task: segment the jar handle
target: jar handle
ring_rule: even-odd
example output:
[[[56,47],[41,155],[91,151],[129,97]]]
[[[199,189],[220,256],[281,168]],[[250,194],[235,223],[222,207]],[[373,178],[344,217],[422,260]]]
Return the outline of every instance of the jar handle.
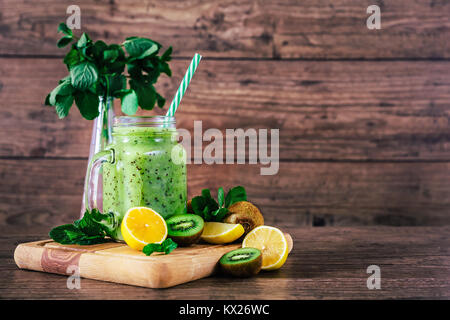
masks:
[[[107,162],[113,164],[115,161],[115,153],[114,149],[109,149],[97,153],[93,156],[88,166],[87,175],[84,188],[85,198],[85,209],[91,211],[92,208],[98,208],[97,203],[97,187],[93,189],[89,188],[90,182],[92,177],[98,177],[98,173],[100,168],[103,163]],[[93,199],[93,206],[91,206],[91,202]],[[93,192],[93,198],[91,195]],[[96,186],[97,181],[95,185]]]

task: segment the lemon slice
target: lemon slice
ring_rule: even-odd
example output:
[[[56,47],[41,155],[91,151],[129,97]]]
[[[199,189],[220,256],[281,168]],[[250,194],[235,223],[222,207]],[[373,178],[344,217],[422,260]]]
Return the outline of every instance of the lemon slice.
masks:
[[[166,223],[163,217],[151,208],[143,207],[134,207],[127,211],[122,221],[121,230],[124,240],[131,248],[138,250],[142,250],[144,246],[150,243],[161,243],[166,239],[168,230]]]
[[[202,234],[201,239],[209,243],[216,244],[223,244],[232,242],[236,240],[244,234],[245,230],[241,224],[232,224],[217,222],[205,222],[204,229]]]
[[[263,258],[262,269],[265,270],[273,270],[281,268],[287,259],[288,253],[288,244],[282,231],[274,227],[266,226],[259,226],[247,234],[243,241],[242,246],[243,248],[247,247],[259,249],[262,253]]]

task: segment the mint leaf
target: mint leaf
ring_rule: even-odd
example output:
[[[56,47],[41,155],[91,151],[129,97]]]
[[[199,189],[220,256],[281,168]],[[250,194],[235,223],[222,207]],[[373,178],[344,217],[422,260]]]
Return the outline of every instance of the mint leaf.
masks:
[[[171,253],[173,250],[177,248],[177,243],[176,243],[170,238],[165,239],[161,244],[155,243],[147,244],[143,249],[143,253],[147,255],[148,256],[152,254],[154,252],[163,252],[167,254]]]
[[[141,66],[136,63],[130,62],[128,62],[127,65],[127,69],[132,79],[142,79],[143,77],[142,70]]]
[[[166,101],[166,99],[162,97],[159,93],[156,92],[156,96],[157,102],[158,107],[163,108],[164,105]]]
[[[197,196],[193,198],[192,198],[191,202],[192,208],[195,214],[202,216],[204,219],[204,215],[203,212],[206,206],[206,200],[202,197],[204,196]]]
[[[65,82],[70,83],[70,75],[67,76],[63,78],[58,81],[58,84],[61,84]]]
[[[125,57],[125,53],[122,47],[123,46],[121,46],[117,44],[112,44],[108,46],[107,50],[113,50],[117,52],[118,54],[118,58],[122,59],[123,58]]]
[[[228,209],[223,207],[211,212],[211,218],[210,218],[212,221],[221,222],[226,215],[227,215],[228,211]]]
[[[136,112],[138,108],[138,98],[134,90],[129,90],[127,91],[129,92],[122,96],[121,103],[121,111],[128,115],[134,115]]]
[[[134,80],[130,80],[130,86],[136,93],[138,99],[138,103],[141,108],[145,110],[152,110],[155,104],[156,100],[156,92],[153,86],[150,84],[140,81]]]
[[[117,59],[117,60],[112,63],[108,63],[107,62],[106,67],[109,71],[107,71],[115,74],[119,74],[122,73],[125,69],[125,65],[127,64],[123,61]]]
[[[172,74],[168,64],[166,62],[162,62],[159,66],[159,71],[160,73],[164,73],[170,77],[171,77]]]
[[[209,189],[202,189],[201,193],[203,197],[207,198],[211,198],[212,200],[212,197]]]
[[[84,118],[88,120],[92,120],[96,118],[99,114],[98,106],[99,104],[99,99],[98,95],[93,93],[89,91],[85,92],[78,92],[74,95],[75,97],[75,102],[81,114]]]
[[[210,212],[218,209],[219,207],[218,203],[213,199],[210,193],[209,189],[203,189],[202,191],[202,195],[205,200],[206,207],[208,210]]]
[[[72,241],[76,238],[81,237],[81,232],[74,225],[70,224],[65,224],[67,225],[62,225],[54,228],[49,232],[49,236],[55,241],[62,244],[66,244],[73,243]]]
[[[58,27],[58,32],[61,32],[66,35],[72,37],[73,35],[73,33],[71,29],[64,23],[60,23]]]
[[[114,75],[116,76],[109,77],[109,91],[110,95],[116,96],[116,92],[126,89],[126,77],[123,75]]]
[[[164,240],[162,244],[162,248],[165,254],[169,254],[170,253],[175,249],[177,248],[178,244],[171,239],[169,238],[165,240]]]
[[[224,203],[224,190],[221,186],[218,190],[218,201],[219,207],[223,207]]]
[[[127,38],[127,39],[123,44],[125,48],[125,49],[131,57],[136,58],[140,58],[140,56],[144,55],[149,52],[153,51],[154,46],[156,46],[156,51],[154,52],[158,51],[161,46],[160,44],[149,39],[136,37],[130,37],[132,38]]]
[[[58,40],[57,45],[58,48],[62,48],[66,46],[72,41],[72,37],[70,36],[64,36],[64,37]]]
[[[67,116],[72,105],[73,105],[74,98],[71,94],[66,96],[59,96],[57,97],[55,105],[57,114],[60,119],[61,119]]]
[[[48,94],[45,99],[44,104],[47,106],[52,106],[50,102],[50,94]]]
[[[55,106],[57,101],[57,97],[60,96],[67,96],[72,94],[74,90],[70,82],[70,79],[66,78],[65,78],[61,80],[59,85],[50,93],[48,101],[51,105]]]
[[[78,64],[74,66],[70,69],[71,82],[73,86],[78,89],[83,91],[87,89],[93,85],[97,81],[98,77],[98,72],[96,66],[91,62],[86,61]]]
[[[70,71],[70,67],[80,62],[80,57],[78,52],[76,49],[72,48],[66,55],[63,61],[68,67]]]
[[[84,32],[78,41],[77,44],[78,49],[79,48],[83,48],[87,46],[87,45],[92,43],[92,41],[89,36],[85,33]]]
[[[105,72],[109,74],[114,74],[115,76],[119,75],[123,72],[125,68],[126,62],[125,54],[122,48],[119,45],[113,44],[108,46],[106,50],[104,51],[101,63],[104,64]]]
[[[240,201],[247,201],[247,197],[246,192],[244,187],[240,186],[236,186],[236,187],[230,189],[227,194],[225,200],[225,207],[227,207],[227,208],[233,204]]]
[[[103,58],[104,60],[109,62],[113,62],[118,58],[119,54],[116,50],[105,50],[103,53]]]
[[[108,46],[104,41],[99,40],[95,42],[93,46],[90,46],[90,51],[96,60],[99,60],[100,63],[104,58],[104,52],[107,50]]]
[[[162,62],[163,61],[166,61],[167,62],[171,60],[172,48],[172,46],[170,46],[163,54],[161,57]]]
[[[137,57],[137,59],[142,59],[147,57],[155,53],[159,50],[158,46],[155,44],[154,44]]]

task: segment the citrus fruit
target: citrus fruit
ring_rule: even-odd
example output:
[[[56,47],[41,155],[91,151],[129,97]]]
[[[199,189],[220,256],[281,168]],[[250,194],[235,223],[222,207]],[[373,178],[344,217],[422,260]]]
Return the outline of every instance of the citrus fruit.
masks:
[[[142,250],[144,246],[150,243],[161,243],[167,238],[167,226],[163,217],[151,208],[143,207],[135,207],[129,209],[126,213],[121,224],[121,232],[127,245],[136,250]]]
[[[274,227],[268,226],[259,226],[248,233],[242,243],[242,248],[258,248],[262,253],[263,258],[262,269],[265,270],[273,270],[281,268],[288,256],[288,244],[282,231]]]
[[[243,235],[245,230],[242,225],[238,224],[232,224],[217,222],[205,222],[204,229],[202,234],[201,239],[209,243],[216,244],[223,244],[232,242],[236,240]]]

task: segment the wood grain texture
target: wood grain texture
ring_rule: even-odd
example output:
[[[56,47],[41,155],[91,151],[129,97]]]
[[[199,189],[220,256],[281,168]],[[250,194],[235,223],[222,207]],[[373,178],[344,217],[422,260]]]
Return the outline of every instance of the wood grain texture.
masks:
[[[394,1],[320,0],[242,0],[137,1],[77,0],[82,12],[82,28],[95,38],[116,43],[131,35],[147,36],[174,47],[173,78],[162,78],[157,87],[170,102],[193,53],[200,52],[204,57],[178,112],[178,127],[192,130],[194,120],[203,120],[203,130],[210,128],[271,128],[280,129],[280,172],[277,176],[261,177],[258,166],[189,166],[189,195],[198,194],[202,188],[230,187],[239,184],[246,186],[253,201],[261,207],[269,223],[291,225],[434,225],[449,224],[450,102],[450,45],[449,2],[441,0]],[[0,225],[53,225],[71,221],[78,216],[92,122],[82,120],[75,106],[67,120],[59,121],[52,107],[43,107],[44,98],[66,71],[60,60],[66,50],[56,49],[56,25],[67,17],[66,10],[71,1],[41,0],[0,0],[0,179]],[[375,3],[381,7],[381,30],[368,30],[366,26],[366,7]]]
[[[82,30],[87,32],[95,39],[101,38],[109,42],[120,42],[132,35],[151,37],[165,45],[173,45],[175,56],[191,57],[197,50],[206,57],[300,58],[450,58],[448,13],[450,9],[448,1],[438,0],[402,1],[314,0],[301,1],[293,0],[246,0],[242,1],[230,0],[148,1],[131,0],[119,1],[102,0],[98,1],[81,0],[76,3],[81,9]],[[55,45],[58,38],[56,26],[67,18],[66,9],[73,2],[53,0],[28,1],[24,0],[2,0],[0,4],[0,43],[0,54],[47,55],[61,55]],[[367,7],[373,4],[379,5],[381,10],[381,30],[370,30],[366,27]]]
[[[221,186],[226,189],[238,185],[244,185],[250,201],[254,202],[261,210],[268,225],[304,226],[383,225],[408,226],[425,225],[446,225],[450,223],[450,200],[447,193],[450,188],[450,163],[331,163],[327,162],[305,163],[281,163],[278,174],[273,176],[261,176],[258,165],[188,165],[188,197],[199,195],[202,188],[211,188],[215,197],[217,188]],[[71,222],[79,217],[84,176],[87,160],[48,160],[0,160],[0,178],[3,182],[0,186],[0,225],[12,226],[16,225],[29,226],[41,225],[52,226]]]
[[[197,71],[177,114],[178,126],[192,131],[194,120],[203,120],[203,131],[209,128],[218,128],[224,133],[227,128],[280,129],[280,158],[288,160],[440,160],[450,160],[449,108],[450,62],[352,62],[332,61],[328,62],[276,61],[217,61],[205,60]],[[66,73],[65,67],[59,60],[47,59],[0,59],[0,121],[2,128],[0,139],[0,157],[87,157],[92,123],[83,119],[74,105],[68,118],[59,121],[53,107],[42,106],[45,96]],[[174,78],[162,77],[159,86],[161,93],[169,99],[174,95],[189,60],[173,61]],[[116,111],[120,115],[120,102],[116,101]]]
[[[214,299],[278,299],[282,300],[297,299],[450,299],[450,282],[448,276],[450,269],[450,227],[393,227],[311,228],[285,228],[294,238],[294,249],[289,256],[285,265],[278,271],[261,273],[256,277],[248,279],[236,279],[220,276],[210,277],[164,290],[155,290],[86,279],[81,279],[81,290],[69,290],[66,285],[67,277],[63,276],[19,270],[14,263],[12,252],[18,243],[40,239],[46,236],[47,229],[17,227],[15,228],[0,228],[0,278],[0,298],[7,299],[150,299],[174,300],[181,299],[205,300]],[[368,275],[365,270],[373,263],[381,267],[381,290],[368,290],[366,286]]]

